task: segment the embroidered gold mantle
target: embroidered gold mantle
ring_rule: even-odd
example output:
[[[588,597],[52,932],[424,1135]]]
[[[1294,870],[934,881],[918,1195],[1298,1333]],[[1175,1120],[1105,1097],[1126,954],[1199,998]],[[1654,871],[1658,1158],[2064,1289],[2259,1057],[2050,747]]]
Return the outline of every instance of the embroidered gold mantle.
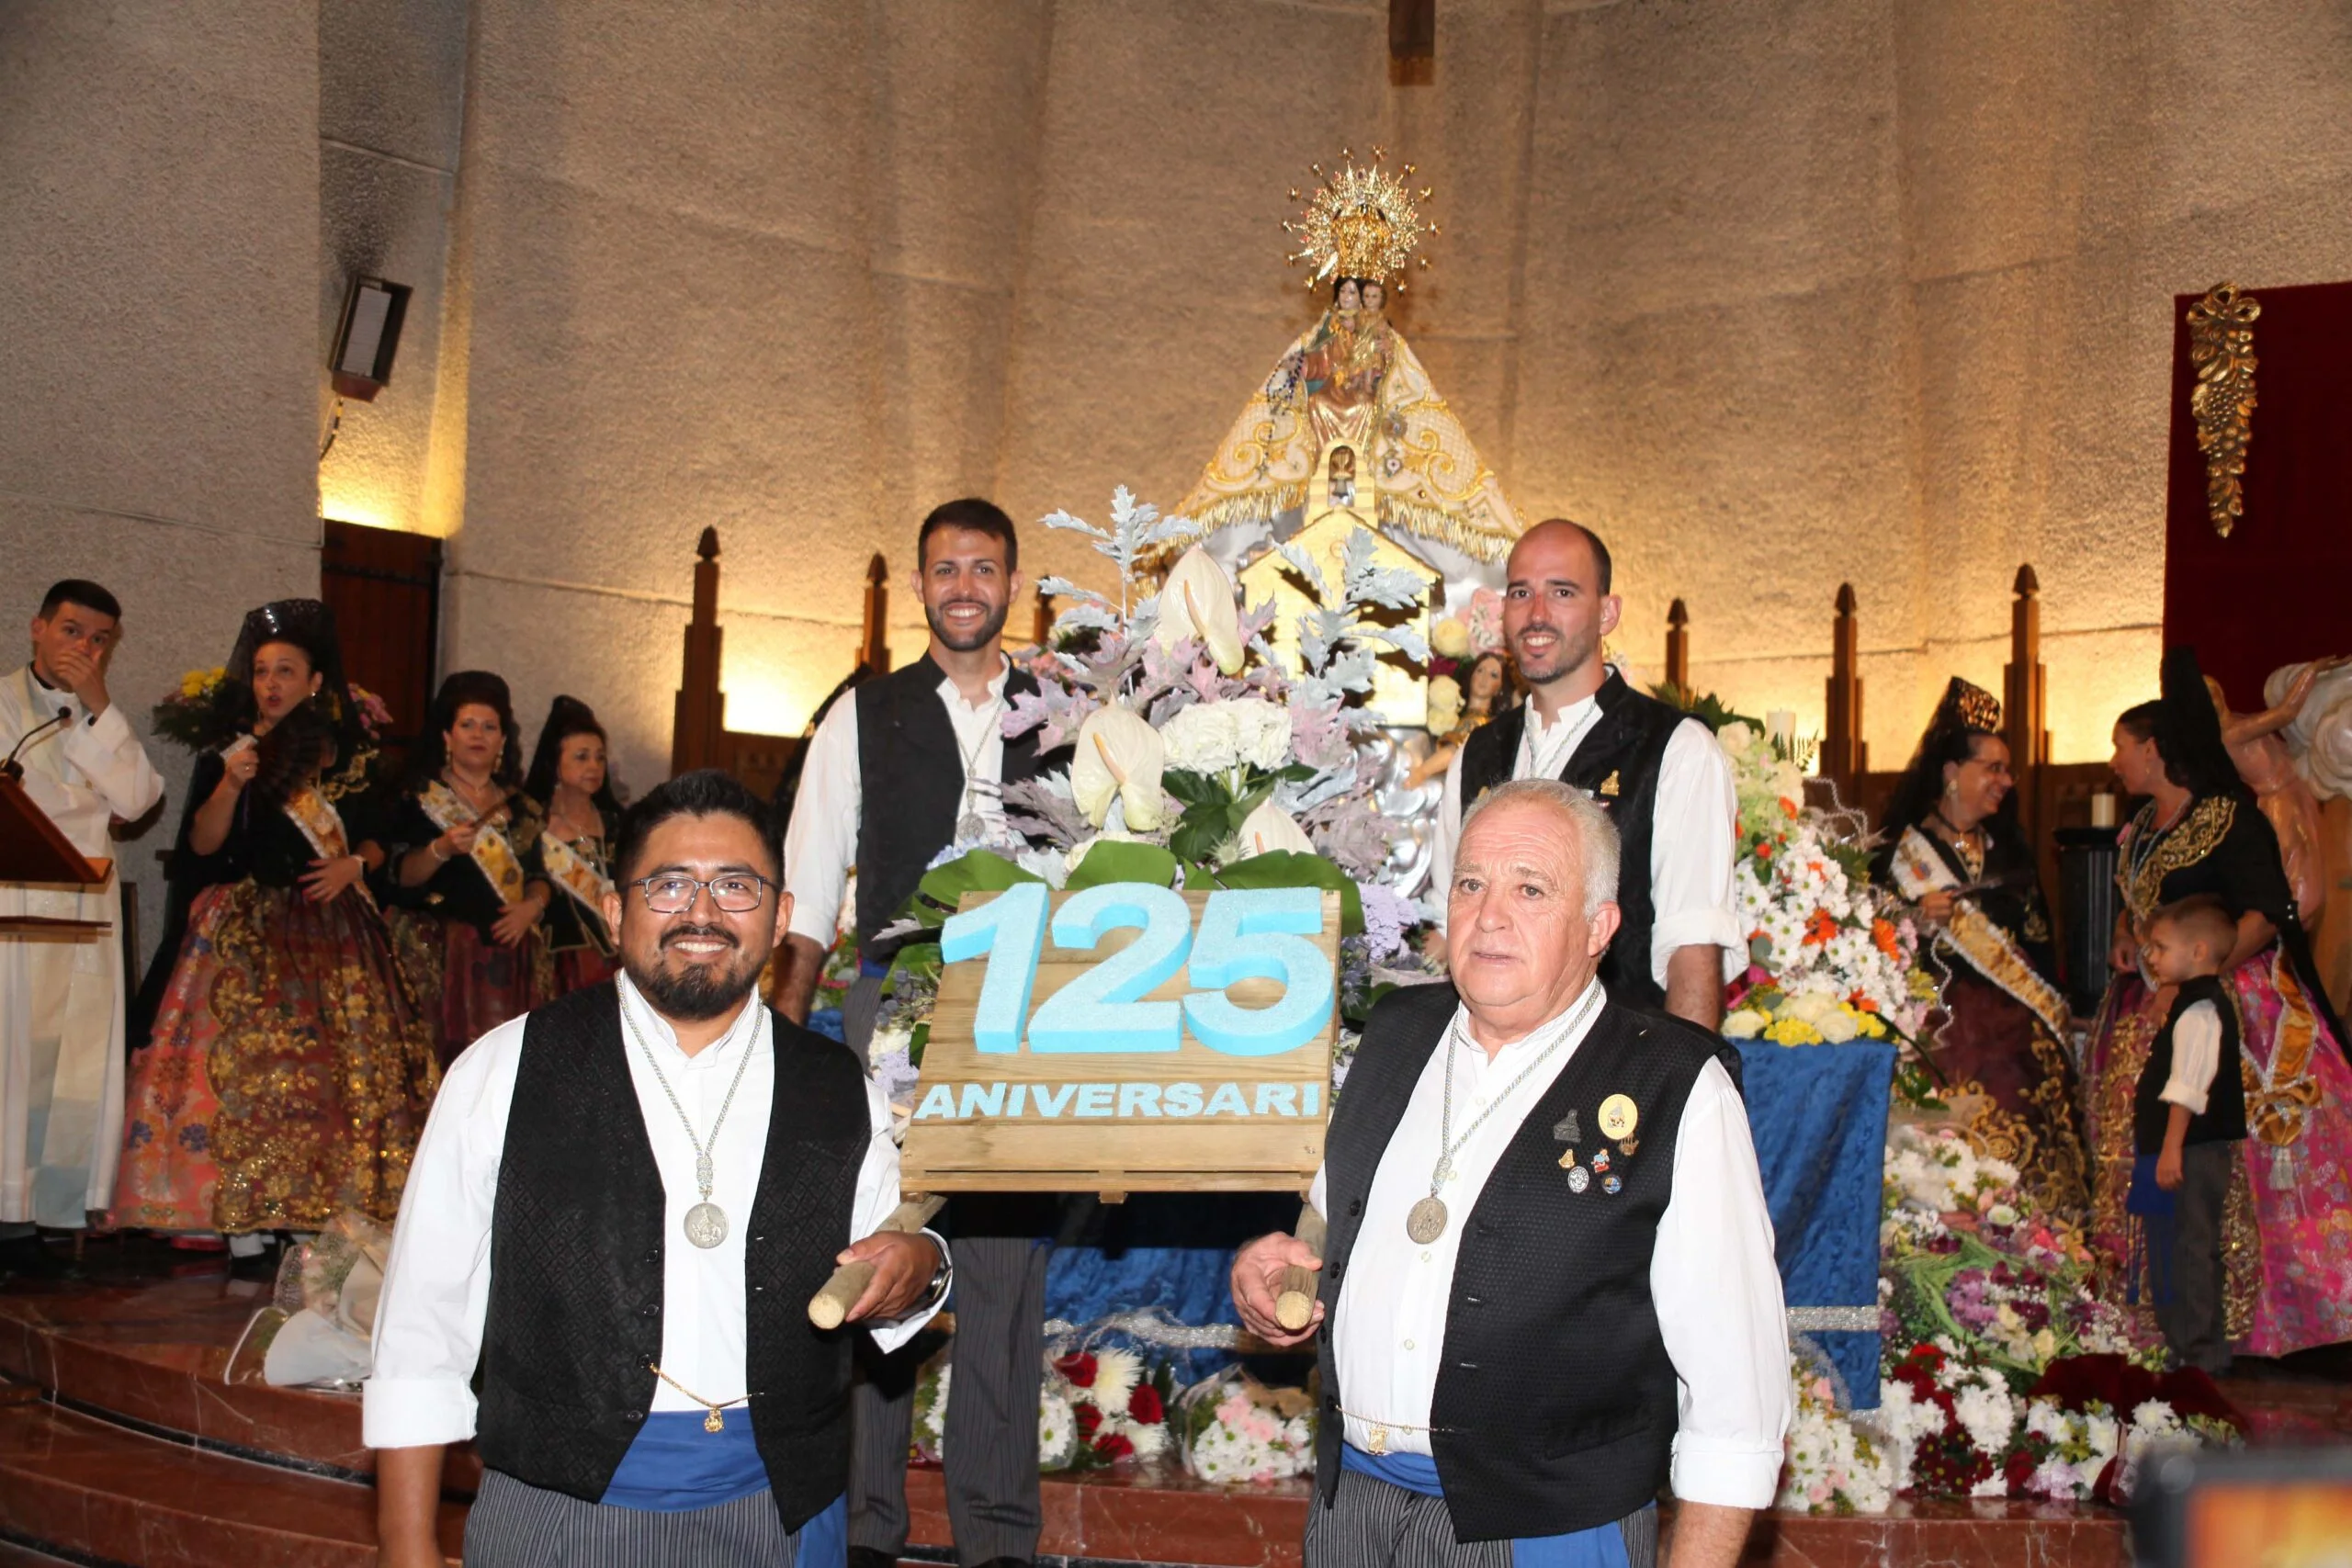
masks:
[[[474,824],[478,829],[469,855],[503,905],[511,908],[522,898],[525,888],[525,872],[514,848],[497,823],[500,814],[479,819],[449,788],[436,781],[427,782],[418,800],[427,817],[445,831],[464,824]]]
[[[1974,967],[1984,977],[2035,1013],[2058,1041],[2065,1038],[2070,1012],[2059,992],[2036,971],[2007,930],[1989,918],[1970,899],[1959,896],[1937,940]],[[1930,891],[1954,892],[1962,885],[1917,826],[1905,829],[1893,855],[1892,867],[1898,890],[1906,900],[1917,904]]]

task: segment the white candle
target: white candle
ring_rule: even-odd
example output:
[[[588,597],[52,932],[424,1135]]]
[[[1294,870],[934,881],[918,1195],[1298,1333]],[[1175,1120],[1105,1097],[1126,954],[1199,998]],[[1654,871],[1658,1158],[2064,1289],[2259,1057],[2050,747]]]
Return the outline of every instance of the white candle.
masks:
[[[2090,799],[2091,826],[2098,828],[2111,828],[2116,825],[2117,799],[2112,793],[2102,791],[2094,794]]]
[[[1769,737],[1784,752],[1793,752],[1796,716],[1793,710],[1775,709],[1768,712],[1766,723]]]

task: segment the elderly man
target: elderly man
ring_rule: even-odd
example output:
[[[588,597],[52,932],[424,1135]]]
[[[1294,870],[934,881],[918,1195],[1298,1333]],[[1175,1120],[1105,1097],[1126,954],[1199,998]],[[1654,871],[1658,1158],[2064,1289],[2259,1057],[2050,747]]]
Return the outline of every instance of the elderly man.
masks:
[[[1771,1230],[1743,1105],[1720,1040],[1677,1019],[1621,1005],[1595,977],[1617,925],[1618,838],[1603,810],[1579,790],[1550,779],[1502,784],[1470,811],[1453,868],[1447,939],[1453,983],[1392,992],[1374,1010],[1332,1122],[1310,1201],[1329,1224],[1319,1302],[1307,1329],[1285,1333],[1274,1313],[1283,1267],[1316,1266],[1311,1250],[1288,1235],[1261,1237],[1236,1257],[1231,1284],[1245,1324],[1283,1345],[1317,1334],[1323,1397],[1316,1495],[1305,1539],[1306,1568],[1488,1568],[1654,1562],[1658,1487],[1677,1494],[1674,1568],[1736,1562],[1751,1512],[1772,1500],[1789,1413],[1788,1352]]]

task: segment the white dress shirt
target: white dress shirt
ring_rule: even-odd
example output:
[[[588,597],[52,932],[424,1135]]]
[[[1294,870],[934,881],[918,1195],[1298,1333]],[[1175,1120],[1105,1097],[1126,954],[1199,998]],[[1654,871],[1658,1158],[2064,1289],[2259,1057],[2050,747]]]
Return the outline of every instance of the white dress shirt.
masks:
[[[1597,979],[1563,1014],[1489,1057],[1470,1036],[1465,1009],[1429,1061],[1375,1172],[1338,1300],[1333,1346],[1346,1407],[1345,1440],[1373,1450],[1372,1425],[1383,1424],[1389,1451],[1430,1453],[1427,1428],[1441,1363],[1460,1239],[1492,1169],[1581,1044],[1604,998]],[[1711,1060],[1696,1078],[1676,1134],[1670,1199],[1659,1223],[1649,1280],[1665,1348],[1678,1377],[1679,1419],[1671,1468],[1672,1491],[1685,1500],[1750,1508],[1770,1506],[1776,1492],[1791,1405],[1790,1350],[1773,1235],[1743,1101],[1723,1066]],[[1451,1217],[1444,1232],[1424,1246],[1407,1235],[1408,1211],[1427,1195],[1442,1146],[1440,1122],[1450,1048],[1455,1135],[1493,1100],[1494,1111],[1453,1156],[1452,1177],[1439,1191]],[[1324,1213],[1327,1175],[1318,1170],[1308,1201]],[[1549,1046],[1551,1055],[1523,1082],[1513,1084]]]
[[[1747,966],[1746,938],[1736,916],[1733,885],[1733,862],[1736,835],[1736,794],[1727,760],[1704,724],[1688,717],[1671,733],[1663,755],[1654,805],[1648,873],[1654,917],[1650,955],[1653,978],[1663,987],[1674,950],[1692,944],[1723,948],[1724,977],[1727,983]],[[1596,695],[1567,705],[1548,727],[1532,701],[1511,778],[1557,777],[1601,716]],[[1464,750],[1457,747],[1447,770],[1432,852],[1430,894],[1442,930],[1463,814],[1462,771]]]
[[[2211,1089],[2220,1067],[2222,1022],[2213,1002],[2200,1000],[2185,1009],[2173,1028],[2171,1070],[2158,1098],[2164,1101],[2180,1105],[2195,1115],[2206,1111]]]
[[[474,1436],[477,1403],[469,1386],[479,1359],[489,1297],[492,1211],[526,1022],[518,1017],[484,1035],[451,1064],[414,1156],[394,1235],[375,1325],[373,1374],[365,1385],[364,1439],[372,1448],[451,1443]],[[629,1071],[667,1201],[662,1223],[664,1290],[661,1367],[687,1388],[719,1403],[746,1394],[744,1246],[765,1148],[775,1079],[770,1015],[764,1006],[745,1006],[725,1035],[690,1057],[624,974],[618,980]],[[865,1085],[872,1136],[861,1167],[847,1243],[873,1234],[900,1201],[899,1155],[882,1092],[869,1078]],[[686,1242],[682,1228],[685,1212],[703,1199],[693,1179],[696,1156],[684,1127],[646,1059],[650,1050],[714,1159],[711,1199],[729,1218],[726,1240],[707,1250]],[[878,1346],[894,1350],[930,1319],[927,1310],[870,1329]],[[648,1372],[655,1412],[705,1409]],[[709,1132],[740,1066],[743,1078],[714,1145]]]
[[[836,938],[848,877],[855,863],[863,790],[854,687],[833,703],[812,739],[785,841],[786,885],[794,902],[789,931],[830,949]],[[1002,826],[1003,695],[1011,667],[1008,660],[990,682],[980,704],[967,703],[952,677],[942,679],[937,690],[952,725],[960,754],[971,760],[968,777],[980,786],[969,790],[957,813],[975,811],[994,829]]]

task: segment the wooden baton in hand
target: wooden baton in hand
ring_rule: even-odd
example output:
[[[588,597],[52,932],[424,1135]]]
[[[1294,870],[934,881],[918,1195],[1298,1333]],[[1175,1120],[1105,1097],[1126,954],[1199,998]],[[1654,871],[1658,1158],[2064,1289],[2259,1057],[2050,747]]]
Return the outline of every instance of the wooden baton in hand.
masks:
[[[872,1280],[876,1266],[862,1260],[839,1265],[826,1284],[812,1296],[808,1310],[809,1320],[822,1331],[840,1327]],[[879,1225],[876,1232],[918,1233],[944,1207],[944,1196],[933,1195],[901,1202]]]
[[[1285,1330],[1295,1332],[1305,1328],[1310,1323],[1318,1288],[1317,1273],[1303,1267],[1291,1264],[1283,1269],[1276,1297],[1276,1320]],[[1303,1206],[1294,1235],[1320,1258],[1326,1236],[1325,1218],[1310,1204]]]

